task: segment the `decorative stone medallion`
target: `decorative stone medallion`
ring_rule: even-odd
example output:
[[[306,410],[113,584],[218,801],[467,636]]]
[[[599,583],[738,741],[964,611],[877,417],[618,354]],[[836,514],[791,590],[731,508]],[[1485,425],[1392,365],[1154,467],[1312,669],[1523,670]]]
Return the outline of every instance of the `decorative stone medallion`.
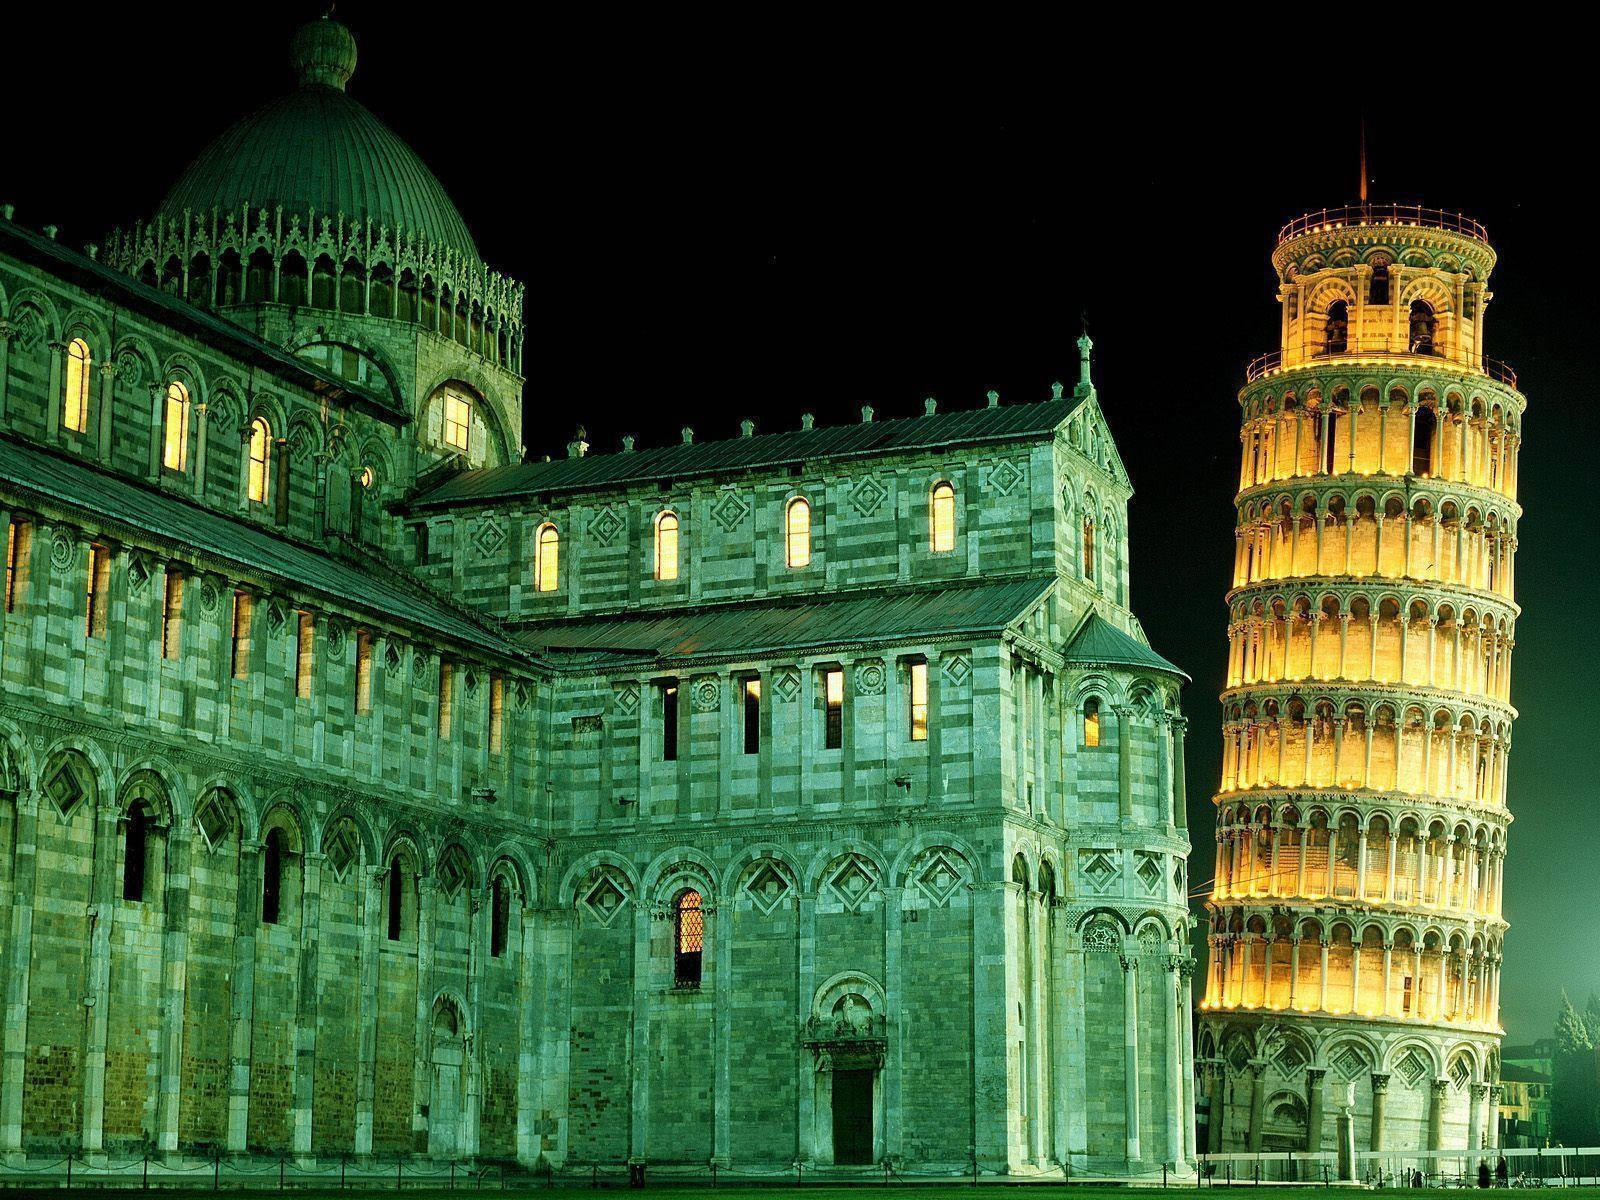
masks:
[[[855,670],[855,689],[858,695],[875,696],[883,693],[885,684],[885,668],[881,659],[868,659],[857,662]]]
[[[748,505],[736,489],[726,489],[721,494],[718,500],[711,510],[711,514],[727,533],[732,533],[742,525],[750,510]]]
[[[832,897],[850,911],[855,911],[875,893],[878,882],[876,868],[870,861],[860,854],[850,853],[837,862],[826,878],[825,887]]]
[[[888,491],[874,476],[868,475],[859,480],[851,491],[850,499],[852,505],[861,517],[870,517],[876,513],[888,495]]]
[[[626,904],[629,898],[624,881],[611,868],[603,867],[592,874],[588,886],[580,892],[579,909],[604,926],[609,927]]]
[[[474,545],[479,558],[486,561],[495,559],[504,547],[507,540],[507,530],[505,525],[495,514],[491,513],[486,515],[478,522],[474,537]]]
[[[801,689],[801,681],[798,671],[791,668],[783,668],[778,671],[773,686],[773,692],[779,700],[785,703],[791,703],[797,698]]]
[[[640,702],[640,689],[637,683],[630,681],[625,681],[615,685],[615,703],[618,710],[627,715],[632,715],[637,712]]]
[[[765,915],[770,915],[793,891],[792,885],[784,872],[771,860],[763,860],[749,877],[744,889],[754,906]]]
[[[958,687],[965,683],[971,672],[969,660],[963,655],[954,654],[945,658],[943,664],[943,670],[947,679]]]
[[[1116,931],[1108,924],[1101,922],[1090,926],[1085,932],[1083,938],[1084,949],[1089,952],[1100,953],[1116,952],[1119,948],[1120,940]]]
[[[602,546],[609,546],[623,528],[624,522],[614,509],[608,506],[601,509],[592,516],[589,522],[588,531],[593,540]]]
[[[1010,460],[1003,460],[989,469],[989,485],[1002,496],[1008,496],[1025,477],[1025,473]]]
[[[914,868],[911,877],[914,885],[935,907],[942,907],[948,903],[965,881],[965,874],[960,857],[947,848],[936,848],[925,853]]]
[[[694,680],[692,691],[693,702],[695,711],[705,713],[719,711],[722,690],[720,681],[715,676],[701,676]]]
[[[50,557],[52,568],[58,572],[63,572],[71,566],[75,555],[75,539],[68,533],[58,529],[53,536]]]

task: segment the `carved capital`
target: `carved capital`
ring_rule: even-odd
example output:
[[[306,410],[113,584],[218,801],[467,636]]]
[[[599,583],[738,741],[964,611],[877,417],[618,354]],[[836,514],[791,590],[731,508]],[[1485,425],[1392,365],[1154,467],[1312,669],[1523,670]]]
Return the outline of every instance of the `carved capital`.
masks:
[[[1375,1095],[1385,1094],[1391,1079],[1391,1074],[1374,1072],[1371,1076],[1371,1082],[1372,1090]]]

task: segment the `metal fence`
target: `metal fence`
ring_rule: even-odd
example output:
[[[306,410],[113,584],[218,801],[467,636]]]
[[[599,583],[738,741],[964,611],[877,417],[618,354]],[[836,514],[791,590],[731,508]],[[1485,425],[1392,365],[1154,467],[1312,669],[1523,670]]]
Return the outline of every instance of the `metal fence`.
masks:
[[[1521,1187],[1600,1186],[1600,1147],[1552,1148],[1499,1148],[1476,1151],[1356,1151],[1354,1165],[1358,1181],[1381,1187],[1477,1187],[1481,1183],[1480,1164],[1487,1165],[1490,1186]],[[1230,1184],[1339,1183],[1337,1152],[1279,1151],[1254,1153],[1223,1153],[1200,1155],[1200,1178],[1203,1184]],[[1506,1169],[1503,1181],[1497,1169],[1503,1157]]]

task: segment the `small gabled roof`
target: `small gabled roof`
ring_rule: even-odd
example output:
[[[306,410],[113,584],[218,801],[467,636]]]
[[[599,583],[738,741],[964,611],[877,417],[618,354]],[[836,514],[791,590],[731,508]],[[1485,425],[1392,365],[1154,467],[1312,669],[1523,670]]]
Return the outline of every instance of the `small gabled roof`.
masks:
[[[628,452],[594,454],[463,472],[412,498],[412,508],[457,503],[490,503],[507,498],[534,494],[596,490],[644,482],[814,463],[821,460],[869,456],[1038,437],[1053,433],[1082,403],[1081,399],[1065,398],[1026,404],[1005,405],[697,443],[683,443]]]
[[[1191,681],[1187,673],[1165,659],[1149,647],[1117,628],[1095,611],[1090,611],[1068,643],[1064,656],[1067,662],[1079,665],[1095,665],[1152,670],[1175,676],[1186,682]]]
[[[548,656],[581,656],[591,664],[597,656],[649,657],[744,656],[808,651],[833,646],[998,632],[1023,615],[1055,584],[1052,576],[1025,576],[997,581],[960,582],[891,589],[875,588],[791,599],[747,601],[721,605],[538,622],[523,626],[514,635],[530,649]]]

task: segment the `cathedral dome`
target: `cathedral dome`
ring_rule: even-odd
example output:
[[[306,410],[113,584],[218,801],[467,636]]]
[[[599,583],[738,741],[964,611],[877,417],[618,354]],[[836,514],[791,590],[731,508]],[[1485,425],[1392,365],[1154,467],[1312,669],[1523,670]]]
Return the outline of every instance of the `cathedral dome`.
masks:
[[[183,213],[229,212],[247,204],[258,210],[282,206],[285,216],[338,216],[420,238],[476,261],[479,254],[462,217],[436,177],[410,147],[344,90],[357,62],[354,38],[344,26],[326,17],[303,26],[292,39],[291,59],[299,82],[295,90],[241,120],[214,140],[185,171],[159,207],[161,220],[181,220]]]

